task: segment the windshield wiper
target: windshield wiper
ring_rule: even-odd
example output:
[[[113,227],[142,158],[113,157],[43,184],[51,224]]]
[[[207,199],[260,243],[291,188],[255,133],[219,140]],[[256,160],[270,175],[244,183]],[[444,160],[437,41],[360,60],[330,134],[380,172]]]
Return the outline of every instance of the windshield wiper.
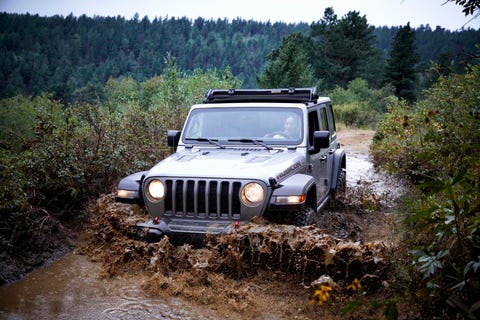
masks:
[[[213,145],[215,145],[222,149],[225,149],[225,146],[221,145],[218,141],[218,139],[212,139],[200,137],[201,138],[186,138],[186,140],[192,140],[202,142],[207,142]]]
[[[248,143],[252,143],[255,145],[259,145],[264,147],[269,150],[273,150],[273,147],[270,146],[266,144],[261,140],[252,139],[248,138],[243,138],[241,139],[228,139],[229,142],[237,142]]]

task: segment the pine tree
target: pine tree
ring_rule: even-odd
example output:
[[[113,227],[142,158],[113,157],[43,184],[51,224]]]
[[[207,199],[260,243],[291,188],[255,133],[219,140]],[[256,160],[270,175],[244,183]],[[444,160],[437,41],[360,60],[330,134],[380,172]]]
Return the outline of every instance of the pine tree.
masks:
[[[402,98],[411,103],[416,100],[416,95],[415,91],[417,79],[415,71],[415,67],[418,62],[418,56],[416,52],[415,37],[415,32],[408,23],[407,25],[399,29],[394,37],[390,53],[390,57],[387,61],[386,73],[385,76],[386,82],[391,83],[395,89],[395,94],[398,98]]]
[[[373,75],[378,74],[379,68],[383,67],[383,60],[380,51],[374,47],[375,36],[374,31],[374,27],[369,25],[365,16],[360,16],[359,12],[353,11],[348,12],[344,17],[338,19],[332,8],[330,7],[325,9],[324,16],[320,22],[311,25],[311,35],[314,42],[314,65],[315,75],[324,82],[324,86],[328,89],[337,86],[345,87],[347,83],[356,78],[361,77],[368,80],[371,86],[378,86],[378,79]]]
[[[310,87],[315,85],[315,80],[312,67],[309,62],[309,39],[299,33],[294,33],[284,39],[280,48],[274,49],[268,57],[267,65],[261,77],[257,78],[259,85],[264,88],[273,87]]]

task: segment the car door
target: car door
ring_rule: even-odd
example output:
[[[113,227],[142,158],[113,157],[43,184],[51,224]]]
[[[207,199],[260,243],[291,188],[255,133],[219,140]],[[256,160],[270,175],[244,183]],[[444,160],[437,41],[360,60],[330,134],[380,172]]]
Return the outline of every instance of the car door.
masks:
[[[319,151],[321,163],[322,163],[321,179],[323,187],[322,192],[323,190],[322,196],[327,196],[330,188],[330,176],[328,173],[330,172],[329,167],[329,161],[328,163],[331,147],[331,142],[330,147],[322,149]],[[330,126],[328,119],[327,111],[324,104],[319,108],[320,126],[320,131],[330,131],[330,141],[332,141]]]
[[[328,190],[330,190],[333,182],[332,177],[335,176],[333,171],[334,169],[334,154],[338,147],[338,143],[336,131],[336,127],[334,117],[332,106],[331,104],[327,104],[324,109],[326,116],[326,128],[330,133],[330,145],[328,149],[327,156],[327,172],[326,183]]]
[[[338,142],[337,138],[335,121],[334,116],[333,109],[331,104],[327,104],[325,109],[327,114],[328,128],[330,132],[330,143],[331,141],[330,150],[332,152],[336,150],[338,146]]]
[[[317,206],[319,206],[328,192],[326,181],[327,171],[327,162],[328,148],[317,150],[313,149],[313,137],[315,131],[326,130],[322,129],[320,112],[318,107],[310,110],[308,114],[309,128],[309,146],[310,162],[312,170],[312,175],[315,179],[316,183],[317,199]]]

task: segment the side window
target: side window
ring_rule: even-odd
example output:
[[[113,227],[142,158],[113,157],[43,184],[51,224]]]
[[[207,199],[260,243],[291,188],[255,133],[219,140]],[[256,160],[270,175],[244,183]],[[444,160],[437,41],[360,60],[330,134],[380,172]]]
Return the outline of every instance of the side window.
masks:
[[[309,133],[309,145],[312,146],[313,146],[313,142],[314,132],[315,131],[321,130],[319,128],[319,123],[317,110],[312,110],[308,113]]]
[[[330,131],[330,132],[332,135],[335,131],[336,133],[336,128],[334,119],[334,115],[333,111],[332,106],[333,105],[329,104],[326,109],[327,110],[327,114]]]
[[[321,107],[320,112],[321,130],[328,131],[329,131],[329,128],[327,120],[327,116],[326,109]]]

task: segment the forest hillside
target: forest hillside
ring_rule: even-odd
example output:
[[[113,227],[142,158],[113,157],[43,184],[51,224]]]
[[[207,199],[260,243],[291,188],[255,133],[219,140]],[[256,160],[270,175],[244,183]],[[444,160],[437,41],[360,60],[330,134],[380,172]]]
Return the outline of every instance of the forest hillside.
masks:
[[[56,98],[68,103],[78,100],[92,102],[102,97],[101,89],[109,78],[129,76],[140,82],[161,74],[166,67],[166,56],[175,57],[176,66],[186,71],[230,68],[233,75],[242,81],[244,87],[258,87],[257,78],[263,71],[268,57],[274,49],[279,47],[283,39],[294,33],[310,36],[314,24],[300,23],[296,24],[260,22],[238,18],[231,21],[227,19],[209,20],[199,18],[192,20],[185,18],[157,18],[151,21],[146,17],[142,18],[136,16],[129,20],[122,17],[53,16],[43,17],[37,15],[0,13],[0,99],[22,94],[35,96],[43,92],[50,92]],[[467,29],[460,31],[451,31],[438,27],[434,29],[427,25],[415,30],[417,51],[419,56],[418,71],[428,70],[431,61],[452,64],[460,73],[475,50],[475,43],[480,42],[480,30]],[[373,45],[382,53],[385,60],[388,55],[393,37],[400,27],[378,27],[373,30]],[[386,62],[377,59],[377,65]]]

